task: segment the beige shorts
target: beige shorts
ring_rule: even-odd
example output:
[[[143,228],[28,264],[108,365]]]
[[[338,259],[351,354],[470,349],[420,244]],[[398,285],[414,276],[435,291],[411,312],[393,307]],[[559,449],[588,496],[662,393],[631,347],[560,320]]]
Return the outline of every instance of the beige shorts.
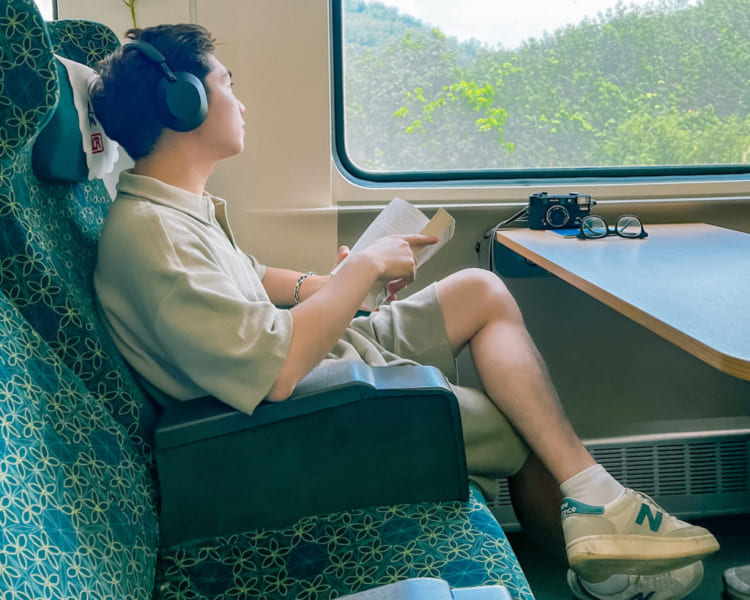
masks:
[[[380,353],[385,364],[415,363],[436,366],[453,382],[456,378],[456,364],[448,339],[444,320],[434,283],[404,300],[391,303],[366,317],[354,319],[351,329],[356,330],[355,338],[360,335],[371,340],[385,352]],[[512,426],[485,393],[476,389],[452,384],[460,408],[468,471],[473,476],[491,481],[495,478],[514,474],[522,467],[529,453],[527,446]],[[493,494],[492,487],[488,488],[485,481],[479,481],[486,494]]]

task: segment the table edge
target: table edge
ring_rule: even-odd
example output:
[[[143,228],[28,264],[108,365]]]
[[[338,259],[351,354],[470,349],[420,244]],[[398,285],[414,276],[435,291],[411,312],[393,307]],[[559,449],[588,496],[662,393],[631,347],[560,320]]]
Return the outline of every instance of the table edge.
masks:
[[[693,355],[713,367],[727,374],[746,380],[750,380],[750,361],[725,353],[698,340],[598,286],[590,281],[579,276],[531,250],[522,244],[504,235],[502,229],[496,232],[496,241],[594,298]]]

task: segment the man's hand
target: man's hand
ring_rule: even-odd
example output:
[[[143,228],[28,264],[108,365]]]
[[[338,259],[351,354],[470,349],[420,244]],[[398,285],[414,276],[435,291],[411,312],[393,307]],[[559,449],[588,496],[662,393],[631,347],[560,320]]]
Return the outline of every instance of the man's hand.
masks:
[[[404,280],[399,290],[415,279],[417,266],[416,256],[423,247],[437,242],[438,238],[434,236],[428,236],[417,234],[411,235],[397,235],[384,237],[362,250],[360,254],[366,254],[368,259],[372,260],[376,266],[379,274],[378,279],[389,282],[399,280]]]
[[[416,269],[416,255],[423,247],[438,242],[436,237],[419,235],[387,236],[359,252],[352,254],[345,264],[305,301],[291,308],[294,334],[284,363],[277,379],[267,396],[271,401],[283,400],[290,396],[300,379],[322,360],[341,337],[365,296],[376,280],[385,285],[389,282],[398,281],[399,287],[414,280]],[[349,253],[348,248],[341,247],[338,254],[339,262]],[[314,277],[308,277],[301,287],[301,292],[308,281],[317,283]]]
[[[350,253],[350,249],[347,245],[343,245],[338,248],[337,258],[335,263],[334,268],[336,267],[348,257]]]
[[[406,288],[409,282],[404,279],[391,280],[387,285],[388,295],[384,302],[389,303],[393,301],[397,300],[397,293]]]
[[[409,283],[415,279],[417,267],[416,256],[423,247],[437,242],[438,238],[431,236],[416,235],[390,236],[381,240],[385,248],[385,252],[383,256],[386,260],[391,259],[396,259],[395,268],[404,268],[408,270],[403,276],[389,279],[386,285],[388,292],[387,303],[397,299],[397,293],[407,287]],[[404,255],[406,248],[404,242],[408,245],[408,252]],[[387,275],[379,278],[384,279]]]

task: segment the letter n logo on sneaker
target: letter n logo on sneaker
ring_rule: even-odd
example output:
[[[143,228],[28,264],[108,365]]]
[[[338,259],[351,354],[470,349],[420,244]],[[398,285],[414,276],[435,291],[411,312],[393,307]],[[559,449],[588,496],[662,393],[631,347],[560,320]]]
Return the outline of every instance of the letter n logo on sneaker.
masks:
[[[659,511],[652,512],[651,508],[643,502],[635,521],[637,525],[643,525],[645,519],[648,519],[650,530],[655,533],[659,530],[663,517],[663,513]],[[636,597],[632,600],[638,600]],[[643,600],[649,600],[647,598]]]

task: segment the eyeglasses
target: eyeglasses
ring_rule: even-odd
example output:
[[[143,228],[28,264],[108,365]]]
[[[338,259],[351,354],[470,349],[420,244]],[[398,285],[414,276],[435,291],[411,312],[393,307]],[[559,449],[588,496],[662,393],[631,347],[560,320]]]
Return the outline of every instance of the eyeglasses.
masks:
[[[638,217],[634,215],[621,215],[617,219],[614,227],[609,226],[602,216],[594,215],[590,215],[582,219],[580,226],[580,233],[576,236],[580,239],[597,239],[606,237],[610,235],[617,235],[624,238],[633,239],[642,239],[648,236],[644,229],[643,225]]]

